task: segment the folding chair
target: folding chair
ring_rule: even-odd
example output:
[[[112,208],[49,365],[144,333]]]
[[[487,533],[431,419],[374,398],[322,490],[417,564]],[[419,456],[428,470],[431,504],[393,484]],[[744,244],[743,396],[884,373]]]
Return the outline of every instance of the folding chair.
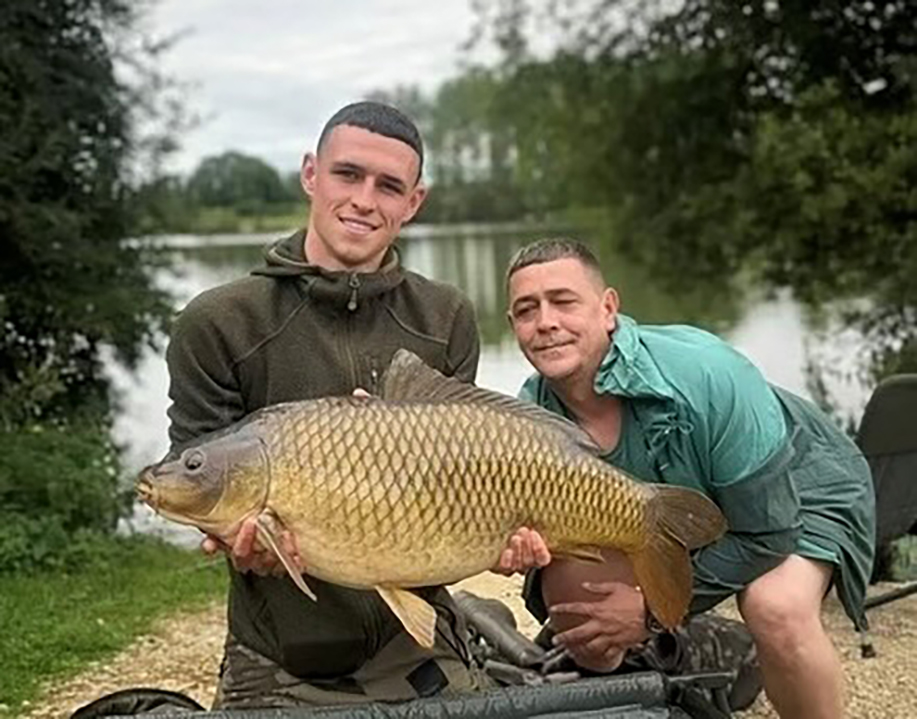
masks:
[[[917,373],[891,376],[877,386],[865,409],[856,440],[870,467],[875,489],[877,522],[876,541],[877,548],[908,534],[917,533]],[[917,593],[917,580],[902,587],[868,599],[865,606],[871,609],[895,600]],[[862,643],[863,656],[874,656],[872,645],[864,638]]]

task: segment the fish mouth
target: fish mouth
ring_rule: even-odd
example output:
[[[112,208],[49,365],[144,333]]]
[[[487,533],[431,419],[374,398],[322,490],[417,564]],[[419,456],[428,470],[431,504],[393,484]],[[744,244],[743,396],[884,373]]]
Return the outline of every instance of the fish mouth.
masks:
[[[140,500],[147,504],[155,510],[157,503],[157,493],[151,482],[145,477],[149,472],[145,472],[138,480],[135,486],[135,491]]]

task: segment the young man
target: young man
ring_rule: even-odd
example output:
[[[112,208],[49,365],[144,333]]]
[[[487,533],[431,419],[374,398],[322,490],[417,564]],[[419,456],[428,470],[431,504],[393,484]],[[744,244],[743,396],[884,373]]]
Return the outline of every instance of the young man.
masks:
[[[819,618],[823,597],[834,583],[847,612],[859,628],[865,626],[863,600],[873,558],[874,498],[868,466],[856,448],[816,407],[786,391],[769,385],[749,361],[713,335],[687,326],[641,326],[618,312],[618,294],[604,283],[596,257],[583,245],[571,240],[548,240],[520,249],[508,268],[509,318],[520,348],[537,372],[524,386],[520,395],[573,420],[589,433],[603,450],[603,458],[642,480],[683,485],[703,491],[718,503],[730,524],[726,537],[695,554],[693,613],[705,611],[733,593],[756,645],[767,694],[782,718],[837,719],[843,715],[843,676],[840,662]],[[651,624],[642,596],[622,555],[608,555],[605,566],[556,561],[529,577],[528,606],[559,626],[556,641],[566,646],[580,665],[600,672],[615,669],[628,649],[645,641]],[[506,570],[543,566],[550,557],[537,532],[518,537],[501,562]]]
[[[205,292],[193,300],[176,320],[167,358],[171,379],[170,436],[173,452],[203,434],[225,427],[253,411],[275,403],[351,393],[356,387],[373,391],[396,350],[405,347],[442,372],[472,383],[479,358],[479,340],[471,303],[456,289],[402,269],[393,245],[403,224],[418,212],[426,192],[421,180],[423,150],[416,126],[396,109],[367,101],[345,107],[328,120],[315,153],[306,154],[301,173],[302,188],[312,200],[308,227],[268,249],[264,266],[248,277]],[[247,523],[225,544],[212,537],[204,541],[205,552],[226,551],[232,560],[229,600],[229,629],[216,704],[220,708],[268,707],[407,699],[476,688],[481,677],[471,668],[461,617],[444,587],[421,590],[439,613],[436,645],[426,651],[413,642],[376,593],[348,589],[309,578],[319,602],[306,600],[256,541],[253,523]],[[295,542],[287,536],[290,552],[296,552]]]

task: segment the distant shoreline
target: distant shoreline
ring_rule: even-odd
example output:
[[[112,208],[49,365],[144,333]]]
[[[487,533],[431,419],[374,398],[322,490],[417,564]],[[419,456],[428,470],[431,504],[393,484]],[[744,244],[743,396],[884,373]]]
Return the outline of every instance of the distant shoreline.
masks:
[[[179,249],[205,247],[258,245],[266,243],[272,237],[283,237],[305,226],[304,222],[275,227],[207,232],[193,230],[152,234],[132,239],[130,242],[160,247]],[[503,222],[499,223],[445,223],[441,224],[421,223],[405,226],[400,234],[403,239],[424,239],[429,238],[486,235],[507,235],[570,230],[570,224],[530,222]]]

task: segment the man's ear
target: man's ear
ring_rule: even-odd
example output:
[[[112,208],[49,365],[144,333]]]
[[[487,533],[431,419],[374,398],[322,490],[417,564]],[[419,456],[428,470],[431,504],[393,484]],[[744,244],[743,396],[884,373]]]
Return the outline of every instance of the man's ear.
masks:
[[[417,185],[411,190],[408,200],[408,208],[402,223],[406,223],[415,217],[427,196],[428,190],[422,182],[418,181]]]
[[[312,197],[314,192],[318,169],[317,168],[317,159],[316,155],[310,152],[305,154],[303,160],[300,173],[300,182],[303,189],[307,196]]]
[[[614,288],[608,287],[603,291],[602,301],[602,305],[604,313],[604,319],[608,333],[613,332],[617,326],[617,317],[620,305],[618,294]]]

